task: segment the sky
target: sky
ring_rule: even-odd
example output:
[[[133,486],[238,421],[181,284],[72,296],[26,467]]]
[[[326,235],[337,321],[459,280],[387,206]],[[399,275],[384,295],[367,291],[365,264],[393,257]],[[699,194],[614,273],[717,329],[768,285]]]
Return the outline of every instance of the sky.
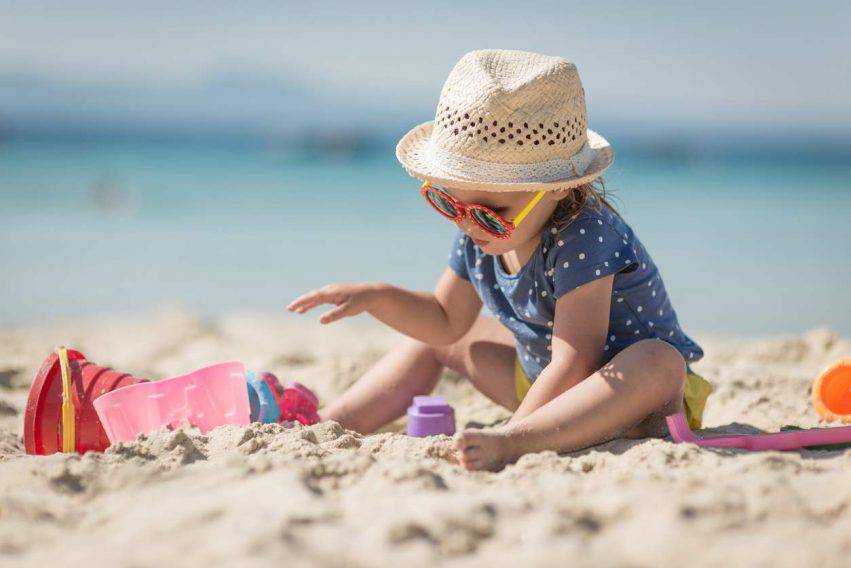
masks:
[[[90,1],[52,2],[0,0],[0,81],[23,78],[47,85],[58,93],[65,88],[107,92],[111,86],[184,92],[235,76],[248,89],[278,89],[317,94],[348,103],[400,109],[426,120],[431,116],[443,81],[454,63],[467,50],[495,47],[521,49],[563,56],[577,63],[586,89],[590,116],[629,122],[638,128],[660,122],[699,128],[747,124],[766,129],[823,131],[829,134],[851,134],[851,32],[851,3],[841,1],[711,2],[445,2],[293,2],[245,0],[238,2],[151,0],[144,2]],[[9,93],[0,100],[0,116],[25,112],[35,104]],[[78,96],[109,108],[110,99]]]

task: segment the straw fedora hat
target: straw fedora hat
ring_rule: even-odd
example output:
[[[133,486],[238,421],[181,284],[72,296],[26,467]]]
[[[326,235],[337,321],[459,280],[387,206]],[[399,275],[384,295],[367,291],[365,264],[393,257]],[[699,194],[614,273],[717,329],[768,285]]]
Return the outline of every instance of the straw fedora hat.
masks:
[[[575,65],[563,58],[520,51],[502,50],[479,50],[465,54],[452,70],[443,87],[434,120],[415,127],[402,138],[396,148],[396,156],[410,175],[454,188],[490,191],[531,191],[573,188],[598,178],[613,162],[614,153],[609,143],[601,136],[588,128],[583,88]]]

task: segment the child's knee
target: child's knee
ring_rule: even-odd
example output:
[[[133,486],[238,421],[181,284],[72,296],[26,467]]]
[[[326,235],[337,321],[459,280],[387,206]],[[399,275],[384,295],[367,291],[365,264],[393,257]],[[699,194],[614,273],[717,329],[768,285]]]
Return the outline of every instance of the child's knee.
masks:
[[[673,393],[681,396],[684,389],[687,369],[685,360],[676,348],[661,339],[645,339],[633,345],[636,351],[635,355],[640,359],[639,363],[643,369],[651,370],[655,381],[662,381]]]
[[[404,348],[415,353],[416,356],[429,356],[433,358],[442,365],[447,366],[450,362],[458,342],[452,344],[444,345],[433,345],[411,338],[407,338]]]
[[[450,344],[439,346],[432,346],[431,349],[436,359],[445,367],[454,368],[458,366],[459,361],[463,361],[463,352],[464,348],[460,340]]]

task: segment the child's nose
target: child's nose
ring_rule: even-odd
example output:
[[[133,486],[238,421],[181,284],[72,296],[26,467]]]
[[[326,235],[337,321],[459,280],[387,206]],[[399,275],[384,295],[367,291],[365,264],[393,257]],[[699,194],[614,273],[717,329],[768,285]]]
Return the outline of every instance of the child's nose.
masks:
[[[472,236],[472,234],[477,227],[475,223],[473,223],[468,215],[464,215],[462,218],[456,221],[457,226],[467,235]]]

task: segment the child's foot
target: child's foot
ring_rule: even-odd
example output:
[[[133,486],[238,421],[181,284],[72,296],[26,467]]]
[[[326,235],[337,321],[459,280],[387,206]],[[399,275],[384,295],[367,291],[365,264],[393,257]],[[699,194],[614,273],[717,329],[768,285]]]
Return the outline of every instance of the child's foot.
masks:
[[[454,447],[459,456],[459,461],[467,470],[495,470],[516,458],[513,452],[509,435],[500,429],[467,429],[458,435]]]

